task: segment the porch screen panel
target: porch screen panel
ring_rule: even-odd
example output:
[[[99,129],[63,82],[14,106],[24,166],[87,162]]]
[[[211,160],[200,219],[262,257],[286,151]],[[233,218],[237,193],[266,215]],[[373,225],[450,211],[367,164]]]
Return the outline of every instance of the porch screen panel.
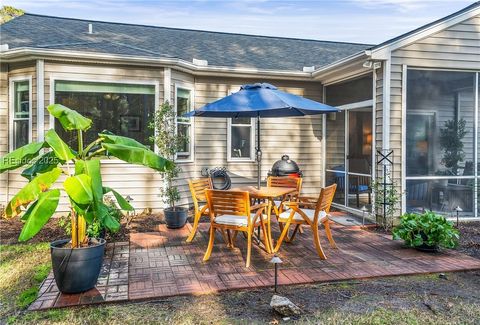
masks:
[[[345,140],[346,142],[345,133],[345,111],[335,113],[327,114],[326,141],[326,155],[325,159],[326,163],[326,185],[337,184],[337,188],[334,199],[334,202],[341,204],[345,204],[345,175],[346,171],[345,166]]]
[[[406,148],[406,172],[407,180],[406,185],[407,211],[433,210],[448,215],[458,206],[462,208],[465,215],[473,215],[475,178],[475,157],[478,151],[475,145],[475,73],[447,71],[415,70],[408,70],[407,77]]]
[[[373,90],[373,78],[372,73],[364,76],[344,82],[332,85],[326,86],[326,101],[328,105],[335,106],[339,106],[347,104],[360,102],[373,99],[372,88]]]
[[[148,126],[149,122],[153,116],[155,108],[155,87],[151,85],[111,83],[79,82],[75,81],[55,81],[55,102],[76,110],[81,114],[93,120],[92,128],[87,131],[84,136],[84,142],[88,144],[96,138],[98,134],[104,130],[109,130],[115,134],[130,137],[146,145],[153,147],[150,137],[153,136],[153,131]],[[62,127],[56,120],[55,129],[68,144],[76,148],[77,142],[76,134],[64,131]]]

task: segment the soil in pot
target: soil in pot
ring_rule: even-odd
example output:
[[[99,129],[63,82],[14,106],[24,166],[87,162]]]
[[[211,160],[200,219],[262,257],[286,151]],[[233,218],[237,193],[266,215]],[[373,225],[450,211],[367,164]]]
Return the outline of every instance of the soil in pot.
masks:
[[[56,283],[60,291],[64,293],[80,293],[94,288],[101,270],[103,259],[106,240],[102,239],[97,240],[93,239],[89,242],[89,246],[72,249],[69,244],[70,239],[65,239],[52,242],[50,246],[51,252],[52,266]]]
[[[171,229],[175,229],[182,228],[186,223],[188,215],[188,209],[183,207],[176,207],[172,208],[166,208],[164,211],[165,220],[167,227]]]

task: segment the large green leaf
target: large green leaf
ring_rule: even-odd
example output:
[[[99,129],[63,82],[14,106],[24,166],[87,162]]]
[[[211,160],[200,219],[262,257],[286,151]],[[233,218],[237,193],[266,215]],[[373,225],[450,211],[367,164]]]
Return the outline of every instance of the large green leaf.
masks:
[[[134,209],[125,199],[125,198],[116,191],[111,188],[107,187],[104,187],[104,194],[106,194],[110,192],[113,194],[118,204],[122,210],[131,211],[135,210]]]
[[[49,151],[51,152],[46,153],[38,158],[32,165],[23,171],[21,175],[31,181],[37,174],[41,174],[52,170],[60,164],[64,164],[64,161],[60,160],[53,151]]]
[[[174,167],[174,163],[154,153],[153,151],[146,149],[124,145],[116,144],[103,143],[102,145],[108,152],[108,154],[118,158],[124,161],[129,163],[141,165],[146,166],[161,172],[172,169]]]
[[[36,200],[41,193],[47,191],[51,186],[58,178],[62,172],[60,168],[56,167],[52,171],[41,174],[36,177],[17,193],[7,205],[5,211],[6,217],[14,217],[20,214],[22,206],[26,207],[27,205]]]
[[[57,208],[60,196],[60,190],[56,189],[39,194],[37,201],[33,203],[25,213],[25,219],[26,221],[23,227],[19,237],[19,241],[24,241],[28,240],[37,234],[55,212]]]
[[[11,152],[0,159],[0,173],[18,168],[27,164],[34,158],[37,157],[41,149],[46,146],[44,142],[39,142],[37,143],[31,143],[21,147]]]
[[[135,140],[128,137],[120,136],[112,134],[108,132],[108,134],[105,130],[104,132],[98,134],[104,141],[104,143],[123,145],[139,148],[145,149],[149,150],[150,149],[146,146]]]
[[[48,144],[53,150],[58,158],[62,160],[67,161],[72,159],[76,156],[75,155],[71,148],[65,143],[55,131],[54,129],[51,129],[46,132],[45,136],[45,140]]]
[[[110,211],[106,205],[102,202],[100,202],[97,206],[97,210],[96,212],[99,219],[102,224],[111,231],[114,232],[118,231],[120,227],[120,223],[110,214]]]
[[[89,129],[92,124],[92,120],[83,116],[74,110],[59,104],[51,104],[47,108],[51,115],[52,115],[59,120],[65,130],[69,131],[76,130],[80,130],[85,131]]]
[[[83,205],[91,203],[93,199],[92,186],[92,181],[91,177],[85,174],[82,174],[69,177],[65,180],[64,185],[65,190],[71,199],[78,204]]]

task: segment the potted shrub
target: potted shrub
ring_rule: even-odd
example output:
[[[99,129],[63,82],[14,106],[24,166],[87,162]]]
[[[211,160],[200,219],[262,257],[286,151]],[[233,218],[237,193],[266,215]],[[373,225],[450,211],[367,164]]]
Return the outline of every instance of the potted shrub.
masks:
[[[422,214],[410,213],[404,214],[401,218],[400,223],[393,231],[393,239],[403,239],[406,245],[424,251],[434,252],[438,251],[441,247],[446,248],[454,248],[458,245],[459,233],[453,226],[452,222],[446,220],[446,218],[431,211],[427,211]]]
[[[71,230],[71,238],[51,242],[51,253],[53,273],[59,290],[66,293],[76,293],[88,290],[95,286],[102,264],[105,243],[104,239],[89,238],[86,234],[88,226],[97,223],[111,231],[119,230],[120,224],[104,201],[104,196],[108,193],[112,193],[121,209],[126,210],[133,209],[127,201],[113,189],[103,186],[102,182],[100,156],[113,156],[129,163],[144,165],[159,171],[164,171],[173,168],[174,164],[133,139],[114,135],[106,131],[98,135],[98,139],[85,146],[83,142],[83,133],[91,127],[93,121],[62,105],[55,104],[48,106],[48,111],[59,121],[64,129],[76,133],[78,140],[78,147],[76,151],[68,146],[52,128],[45,133],[45,141],[28,144],[8,154],[0,159],[0,173],[29,165],[22,173],[29,181],[25,187],[18,192],[6,206],[4,213],[7,218],[19,216],[25,222],[19,237],[19,241],[27,241],[38,233],[56,211],[62,190],[66,195],[69,203]],[[52,187],[64,175],[63,184],[57,188]]]
[[[153,120],[150,125],[156,132],[153,140],[158,149],[159,154],[171,161],[175,161],[178,152],[181,152],[184,147],[188,144],[188,138],[180,132],[177,132],[176,123],[177,116],[174,107],[165,101],[155,113]],[[175,184],[175,181],[182,169],[176,165],[173,168],[163,171],[164,185],[160,190],[160,194],[165,204],[164,212],[165,220],[167,227],[172,229],[181,228],[186,224],[188,213],[188,209],[184,207],[180,207],[175,204],[180,200],[180,195],[178,188]]]

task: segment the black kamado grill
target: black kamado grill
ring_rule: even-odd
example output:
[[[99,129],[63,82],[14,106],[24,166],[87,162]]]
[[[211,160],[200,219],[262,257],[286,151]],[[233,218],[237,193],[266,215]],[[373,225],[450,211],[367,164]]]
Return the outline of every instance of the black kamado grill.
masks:
[[[270,176],[285,176],[298,177],[302,177],[303,175],[298,166],[296,162],[290,159],[288,155],[283,155],[280,160],[276,161],[273,165],[271,171],[267,174]]]

